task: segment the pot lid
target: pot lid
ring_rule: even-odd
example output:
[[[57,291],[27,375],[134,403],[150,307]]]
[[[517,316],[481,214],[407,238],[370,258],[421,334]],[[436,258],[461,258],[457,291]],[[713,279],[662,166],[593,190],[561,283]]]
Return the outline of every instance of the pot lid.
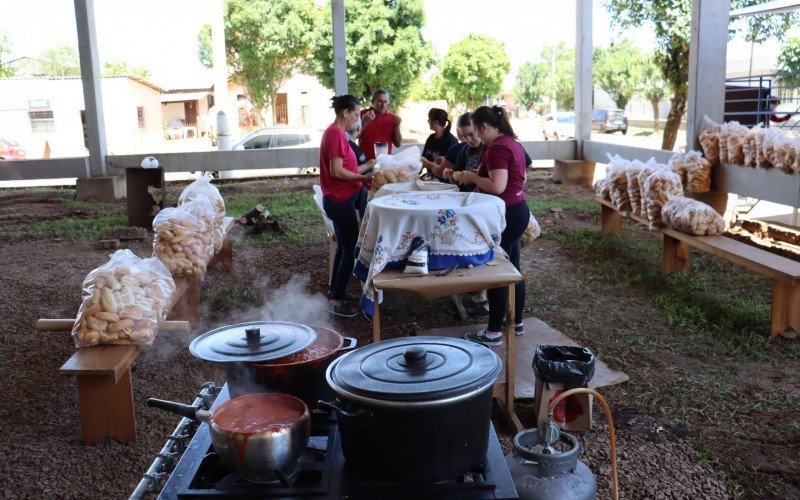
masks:
[[[327,375],[329,385],[338,392],[385,401],[429,402],[460,396],[493,384],[502,369],[502,361],[492,350],[480,344],[462,339],[447,337],[407,337],[378,342],[358,349],[339,358],[329,367]]]
[[[196,357],[204,360],[218,362],[256,362],[272,360],[290,355],[308,347],[316,338],[316,332],[308,326],[293,323],[273,321],[243,323],[221,327],[210,331],[198,337],[192,341],[189,347],[190,352]]]

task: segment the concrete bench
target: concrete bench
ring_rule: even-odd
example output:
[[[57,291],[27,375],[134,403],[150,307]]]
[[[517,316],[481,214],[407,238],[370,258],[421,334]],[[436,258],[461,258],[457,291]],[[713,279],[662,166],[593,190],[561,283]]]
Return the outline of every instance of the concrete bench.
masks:
[[[662,274],[666,276],[676,270],[687,275],[691,269],[691,248],[695,248],[732,262],[772,279],[772,298],[770,334],[773,339],[790,327],[800,331],[800,262],[783,257],[724,236],[698,236],[690,235],[668,228],[661,228],[662,242]],[[610,201],[596,197],[601,206],[602,232],[621,235],[622,229],[621,221],[622,217]],[[639,216],[630,215],[631,219],[644,224],[649,224]]]

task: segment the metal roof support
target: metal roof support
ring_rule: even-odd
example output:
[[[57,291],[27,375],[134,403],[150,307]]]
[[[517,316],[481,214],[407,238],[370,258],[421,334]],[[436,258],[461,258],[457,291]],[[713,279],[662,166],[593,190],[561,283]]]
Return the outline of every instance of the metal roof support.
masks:
[[[74,0],[82,81],[85,107],[86,125],[88,133],[89,160],[91,176],[104,176],[108,175],[106,163],[107,147],[104,123],[99,61],[97,46],[97,37],[95,27],[94,0]]]
[[[593,61],[592,0],[576,0],[576,39],[575,62],[575,85],[574,89],[575,109],[575,137],[578,142],[577,159],[583,159],[582,142],[591,138],[591,130],[593,82]]]
[[[723,121],[724,109],[726,70],[726,58],[730,5],[730,0],[692,0],[691,34],[689,58],[689,90],[687,108],[687,149],[700,150],[699,137],[705,115],[719,123]]]
[[[346,51],[345,28],[345,17],[344,0],[332,0],[331,4],[332,10],[333,35],[334,75],[334,83],[336,95],[348,94]]]

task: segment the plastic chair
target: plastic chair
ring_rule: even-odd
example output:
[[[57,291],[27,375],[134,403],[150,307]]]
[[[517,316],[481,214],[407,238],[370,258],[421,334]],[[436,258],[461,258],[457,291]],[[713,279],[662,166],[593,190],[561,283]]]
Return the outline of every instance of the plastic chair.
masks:
[[[332,282],[333,268],[337,246],[337,241],[333,224],[326,214],[323,207],[323,196],[321,188],[318,184],[313,185],[314,199],[316,204],[320,210],[329,241],[329,284]]]

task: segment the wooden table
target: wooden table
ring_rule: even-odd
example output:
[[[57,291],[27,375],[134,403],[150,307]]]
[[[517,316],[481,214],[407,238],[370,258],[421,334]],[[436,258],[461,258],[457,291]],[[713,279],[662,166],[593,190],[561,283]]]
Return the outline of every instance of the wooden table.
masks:
[[[515,346],[516,337],[514,332],[515,284],[523,280],[522,276],[507,258],[495,254],[494,259],[486,264],[471,268],[457,269],[446,276],[436,277],[432,271],[430,275],[397,280],[395,276],[407,276],[397,269],[385,270],[374,277],[372,284],[376,299],[380,290],[414,294],[428,300],[450,295],[471,292],[505,286],[508,292],[506,340],[507,344],[504,357],[505,377],[494,385],[493,396],[498,400],[499,408],[511,427],[517,432],[523,429],[514,409],[514,382]],[[373,332],[373,342],[381,341],[379,299],[374,301]]]

